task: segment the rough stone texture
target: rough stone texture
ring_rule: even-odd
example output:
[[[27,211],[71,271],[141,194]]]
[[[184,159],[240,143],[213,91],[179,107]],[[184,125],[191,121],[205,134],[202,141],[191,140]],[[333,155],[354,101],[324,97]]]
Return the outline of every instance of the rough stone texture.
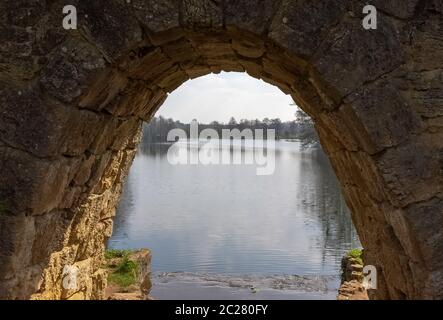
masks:
[[[363,272],[363,266],[361,263],[362,261],[348,256],[344,256],[342,260],[342,276],[341,285],[338,291],[337,300],[368,300],[368,294],[363,282],[364,277]]]
[[[440,0],[417,1],[411,0],[374,1],[380,6],[378,30],[366,31],[361,27],[363,0],[308,0],[221,1],[198,0],[141,0],[73,1],[79,12],[79,29],[67,31],[61,27],[63,0],[47,1],[0,1],[0,298],[16,299],[102,299],[107,275],[101,268],[105,241],[112,233],[112,220],[126,174],[135,154],[142,120],[149,120],[171,92],[188,79],[219,71],[243,71],[277,86],[314,118],[321,141],[336,171],[365,251],[365,262],[378,267],[378,288],[371,298],[388,299],[418,298],[443,299],[443,293],[443,87],[443,7]],[[63,289],[63,267],[74,264],[80,271],[78,290]]]
[[[368,295],[366,291],[362,285],[358,280],[349,280],[351,281],[347,281],[342,284],[339,290],[339,294],[337,296],[337,300],[345,301],[352,300],[369,300]]]

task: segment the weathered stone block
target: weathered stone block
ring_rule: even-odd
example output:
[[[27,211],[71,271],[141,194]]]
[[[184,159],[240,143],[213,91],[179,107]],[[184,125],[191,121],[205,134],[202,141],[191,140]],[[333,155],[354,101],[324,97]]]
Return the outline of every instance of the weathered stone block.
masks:
[[[99,111],[105,108],[118,94],[124,90],[128,82],[128,79],[116,70],[111,69],[107,69],[100,73],[97,78],[81,98],[78,105],[83,108],[86,108]]]
[[[251,41],[243,40],[245,41],[234,39],[232,41],[232,47],[236,52],[242,56],[249,58],[260,58],[265,52],[265,50],[264,43],[260,41]]]
[[[373,5],[382,13],[386,12],[390,15],[403,19],[407,19],[412,17],[415,11],[420,9],[419,6],[423,6],[419,0],[406,0],[398,2],[387,1],[381,0],[375,0],[370,3]],[[363,7],[364,3],[365,2],[361,1],[360,7]],[[361,13],[361,8],[360,11]]]
[[[78,13],[81,18],[79,22],[82,28],[81,31],[85,33],[88,38],[100,48],[101,52],[108,61],[113,61],[142,40],[142,31],[139,26],[130,9],[128,4],[122,1],[110,0],[95,0],[93,1],[83,1],[78,3]]]
[[[211,72],[209,66],[204,61],[200,60],[193,63],[182,64],[181,66],[182,68],[186,73],[189,77],[190,79],[194,79],[207,74]]]
[[[360,145],[366,152],[375,153],[389,147],[397,145],[409,139],[421,130],[421,122],[420,118],[407,101],[395,90],[389,87],[386,81],[381,81],[373,85],[366,86],[352,94],[345,99],[345,104],[340,108],[340,112],[347,123],[354,128],[353,136],[357,137]],[[382,118],[379,114],[383,114]]]
[[[85,42],[69,39],[61,45],[60,49],[53,52],[49,57],[49,63],[42,70],[40,80],[42,87],[53,96],[64,102],[72,102],[81,95],[89,82],[96,73],[102,70],[105,66],[105,61],[95,48]]]
[[[236,60],[235,55],[235,54],[230,43],[222,42],[209,42],[197,46],[196,48],[198,52],[202,54],[204,57],[211,58],[230,56],[233,61]]]
[[[160,48],[157,49],[150,51],[140,58],[134,60],[132,64],[128,66],[127,71],[130,77],[136,79],[151,80],[159,76],[164,73],[169,69],[173,68],[175,62],[167,56],[162,52]]]
[[[160,32],[179,27],[179,1],[173,0],[132,0],[131,3],[137,17],[141,23],[154,33]]]
[[[209,0],[182,0],[182,11],[183,27],[189,28],[202,27],[223,27],[223,19],[222,6],[221,1],[217,0],[213,1]]]
[[[373,81],[386,74],[394,70],[404,62],[405,56],[405,52],[401,46],[396,29],[386,20],[379,21],[378,28],[375,32],[366,30],[362,27],[360,19],[352,20],[348,20],[338,26],[325,41],[313,60],[313,67],[318,74],[314,79],[319,82],[318,86],[323,88],[337,103],[343,97],[360,87],[366,82]]]
[[[198,59],[199,55],[198,54],[187,39],[183,38],[176,41],[168,43],[162,46],[162,51],[175,62],[183,63],[187,63],[192,62]]]
[[[333,151],[338,151],[343,148],[350,151],[358,151],[360,147],[358,142],[355,137],[355,128],[352,127],[352,124],[348,124],[345,120],[342,115],[337,112],[326,113],[322,112],[317,116],[317,125],[327,129],[328,134],[324,136],[323,140],[326,145],[330,139],[329,139],[332,135],[341,145]]]
[[[274,81],[279,82],[285,83],[288,87],[294,86],[296,83],[296,78],[295,78],[293,73],[285,69],[285,67],[278,62],[273,60],[268,57],[264,57],[262,60],[263,69]]]
[[[44,215],[35,217],[35,231],[34,241],[32,245],[32,258],[31,263],[35,265],[41,263],[43,257],[49,257],[53,252],[60,251],[67,245],[67,235],[69,234],[72,218],[71,214],[65,211],[55,210]]]
[[[240,63],[248,74],[253,77],[257,79],[260,79],[263,73],[263,68],[261,64],[259,62],[255,61],[245,60],[241,60]]]
[[[427,13],[424,17],[420,28],[412,27],[409,30],[410,36],[408,39],[413,50],[411,60],[409,66],[418,71],[427,71],[442,69],[443,67],[443,59],[441,59],[441,53],[443,49],[442,29],[443,29],[441,22],[441,14],[431,14]]]
[[[413,139],[410,143],[399,146],[395,148],[390,148],[379,157],[376,162],[383,177],[385,186],[389,192],[389,198],[392,203],[400,207],[403,207],[409,204],[429,199],[441,192],[442,180],[441,176],[435,174],[441,172],[442,154],[438,146],[438,142],[429,139],[429,142],[425,142],[426,136],[419,139]],[[441,136],[434,138],[441,139]]]
[[[287,0],[283,0],[273,20],[269,36],[273,40],[278,44],[295,54],[303,58],[308,58],[312,56],[320,46],[320,45],[327,37],[332,28],[341,18],[345,12],[345,1],[323,0],[297,1]]]
[[[15,78],[31,79],[37,72],[40,68],[38,58],[33,56],[32,52],[34,44],[34,35],[23,28],[20,28],[12,26],[4,26],[0,25],[0,68],[6,73]]]
[[[0,126],[2,129],[0,133],[1,140],[10,145],[17,148],[21,147],[29,152],[43,156],[56,153],[56,148],[48,137],[48,132],[54,130],[55,124],[48,115],[54,111],[54,106],[43,102],[34,88],[27,87],[23,88],[3,84],[0,88]]]
[[[128,85],[111,103],[107,105],[105,109],[109,112],[118,117],[140,116],[142,119],[148,111],[151,99],[153,95],[152,91],[148,87],[144,81],[140,81],[132,80]]]
[[[268,0],[225,0],[224,3],[225,18],[227,26],[233,26],[240,29],[252,32],[256,34],[263,34],[268,28],[275,13],[278,8],[278,1]]]
[[[401,89],[400,93],[403,95],[404,99],[411,101],[412,105],[417,113],[424,119],[428,119],[437,118],[443,116],[443,108],[441,107],[443,104],[443,91],[440,87],[443,82],[443,69],[436,69],[434,70],[424,70],[409,72],[405,75],[402,74],[400,79],[398,79]]]
[[[36,158],[24,152],[12,149],[3,153],[2,161],[3,165],[1,182],[3,186],[0,190],[0,197],[7,200],[8,211],[12,213],[26,212],[30,215],[38,215],[49,211],[59,206],[66,192],[68,192],[68,186],[80,160],[73,158],[60,158],[53,161]]]
[[[14,78],[32,79],[35,75],[46,62],[44,55],[48,54],[52,49],[62,41],[66,34],[66,30],[61,27],[61,20],[52,15],[55,5],[51,6],[47,1],[30,0],[20,1],[5,1],[0,4],[0,68]],[[57,13],[59,18],[61,7],[58,7]]]
[[[16,1],[5,1],[0,4],[0,12],[2,13],[0,22],[1,21],[7,24],[26,28],[27,27],[32,26],[39,22],[45,12],[47,8],[47,0],[18,0]]]
[[[159,87],[163,88],[165,92],[172,92],[187,80],[189,79],[188,75],[178,67],[174,71],[162,77],[162,79],[158,81],[155,81],[157,82]]]

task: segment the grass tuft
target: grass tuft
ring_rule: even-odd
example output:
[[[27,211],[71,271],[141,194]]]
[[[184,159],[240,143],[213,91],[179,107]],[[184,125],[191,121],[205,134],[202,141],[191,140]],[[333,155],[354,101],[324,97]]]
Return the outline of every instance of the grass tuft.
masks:
[[[363,265],[362,252],[362,250],[360,249],[355,248],[348,251],[347,256],[352,258],[356,259],[359,264]]]
[[[137,263],[129,258],[129,255],[133,252],[130,250],[118,250],[112,249],[105,252],[105,259],[114,259],[118,258],[122,260],[111,270],[108,276],[108,282],[119,286],[125,288],[130,286],[136,283],[139,267]]]
[[[105,257],[106,259],[121,258],[127,257],[132,251],[130,250],[122,250],[114,249],[110,249],[105,252]]]

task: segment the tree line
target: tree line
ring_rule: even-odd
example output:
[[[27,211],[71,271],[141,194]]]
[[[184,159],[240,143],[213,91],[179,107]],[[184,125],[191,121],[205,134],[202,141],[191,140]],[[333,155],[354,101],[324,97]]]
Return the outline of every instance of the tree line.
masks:
[[[199,124],[199,131],[209,128],[216,130],[221,138],[223,129],[238,129],[241,131],[245,129],[250,129],[254,132],[255,129],[263,129],[265,134],[267,129],[274,129],[276,139],[299,140],[306,147],[319,147],[318,137],[312,120],[306,113],[301,110],[297,110],[294,120],[282,122],[279,118],[272,119],[266,118],[262,120],[256,119],[254,120],[242,119],[238,121],[233,117],[226,123],[215,121],[208,124]],[[142,140],[144,144],[167,142],[167,136],[169,131],[173,129],[181,129],[185,131],[188,137],[190,136],[190,124],[160,116],[154,118],[149,122],[145,123],[143,127],[143,138]]]

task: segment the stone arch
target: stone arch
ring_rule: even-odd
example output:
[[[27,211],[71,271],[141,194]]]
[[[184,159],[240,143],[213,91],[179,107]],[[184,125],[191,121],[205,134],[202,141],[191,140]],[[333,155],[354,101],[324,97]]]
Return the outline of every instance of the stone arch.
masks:
[[[0,297],[46,299],[102,298],[106,280],[101,265],[105,241],[112,231],[112,221],[122,184],[136,151],[142,120],[149,120],[171,92],[186,80],[212,72],[243,71],[277,86],[314,118],[320,138],[340,181],[365,251],[365,261],[378,267],[379,289],[374,292],[375,298],[443,298],[443,205],[442,194],[443,164],[442,53],[443,49],[442,6],[438,0],[423,1],[417,0],[373,1],[380,10],[378,30],[368,31],[361,27],[363,1],[219,0],[120,0],[70,1],[79,11],[78,30],[64,30],[61,25],[63,0],[4,2],[0,4],[0,211]],[[80,270],[77,291],[62,288],[63,268],[72,264]]]

